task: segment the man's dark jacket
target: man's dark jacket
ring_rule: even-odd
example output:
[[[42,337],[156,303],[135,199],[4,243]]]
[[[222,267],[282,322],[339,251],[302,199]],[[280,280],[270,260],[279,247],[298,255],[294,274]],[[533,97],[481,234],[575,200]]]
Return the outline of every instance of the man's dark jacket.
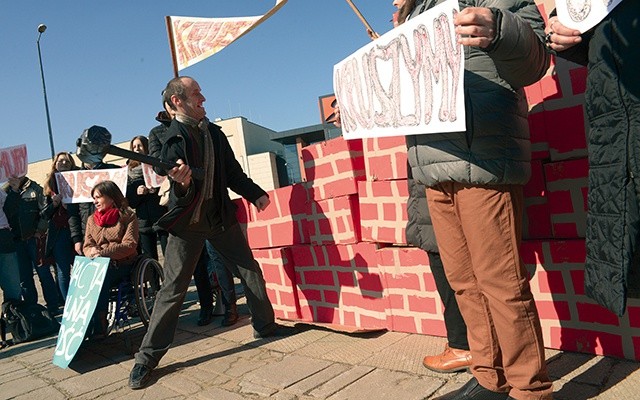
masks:
[[[214,181],[213,198],[203,202],[200,218],[200,224],[208,224],[208,228],[212,230],[223,230],[237,223],[236,214],[236,207],[229,197],[227,187],[252,203],[267,193],[245,174],[237,160],[225,135],[219,126],[209,123],[208,128],[213,142],[214,154]],[[179,158],[192,168],[203,168],[203,149],[197,147],[192,139],[196,135],[201,135],[198,128],[189,126],[174,119],[166,133],[161,153],[162,160],[176,162]],[[173,234],[178,235],[189,226],[191,217],[198,202],[202,187],[202,180],[193,179],[193,183],[184,195],[178,195],[175,182],[171,182],[171,187],[169,205],[170,211],[158,221],[157,225]]]
[[[28,240],[34,236],[36,232],[43,233],[47,230],[47,222],[42,213],[46,206],[46,197],[44,196],[42,187],[35,182],[25,177],[20,186],[19,192],[15,192],[8,185],[6,189],[7,197],[4,206],[4,211],[7,217],[13,235],[15,240],[20,241]]]

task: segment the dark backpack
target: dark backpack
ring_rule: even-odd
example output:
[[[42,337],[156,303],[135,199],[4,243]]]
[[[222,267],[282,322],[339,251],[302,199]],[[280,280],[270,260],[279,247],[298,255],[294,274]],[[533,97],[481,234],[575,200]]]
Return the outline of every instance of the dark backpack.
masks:
[[[58,332],[60,327],[59,323],[53,318],[45,307],[39,304],[27,304],[21,301],[8,301],[2,304],[1,331],[2,337],[2,341],[6,342],[6,331],[12,334],[13,343],[19,343],[34,340],[43,337],[51,335]]]

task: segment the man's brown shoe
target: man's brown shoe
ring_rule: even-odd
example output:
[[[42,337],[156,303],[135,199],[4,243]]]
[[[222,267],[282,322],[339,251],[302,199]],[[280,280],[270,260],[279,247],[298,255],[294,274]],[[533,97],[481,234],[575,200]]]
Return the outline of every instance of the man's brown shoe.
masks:
[[[434,371],[442,373],[450,373],[462,371],[468,369],[471,365],[471,351],[451,348],[447,344],[443,353],[433,356],[426,356],[423,361],[423,365],[427,368]]]

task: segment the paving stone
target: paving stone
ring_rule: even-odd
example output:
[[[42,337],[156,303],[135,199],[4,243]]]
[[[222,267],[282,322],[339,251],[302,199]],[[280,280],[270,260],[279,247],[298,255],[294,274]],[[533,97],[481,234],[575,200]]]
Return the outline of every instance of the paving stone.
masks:
[[[374,354],[369,358],[363,361],[362,364],[385,369],[400,371],[421,375],[428,375],[437,376],[437,374],[427,369],[423,366],[422,361],[425,355],[433,355],[441,353],[444,349],[446,342],[446,338],[441,338],[422,335],[406,335],[387,347]]]
[[[383,399],[422,400],[433,394],[437,389],[441,387],[444,381],[429,377],[417,377],[407,373],[377,369],[351,384],[327,399],[333,400],[360,400]]]
[[[597,399],[626,400],[635,400],[640,398],[640,363],[620,360],[614,367],[605,382],[604,387],[600,388],[600,393]]]
[[[246,381],[259,385],[280,390],[290,386],[328,367],[330,363],[325,361],[296,356],[289,356],[276,363],[270,363],[243,376],[243,382]]]
[[[604,383],[613,367],[615,360],[611,358],[600,357],[592,355],[573,353],[564,353],[548,363],[549,375],[554,379],[561,378],[565,380],[570,380],[579,383],[600,385]]]
[[[599,388],[595,385],[591,385],[569,381],[564,379],[560,379],[558,380],[554,380],[553,384],[554,394],[554,400],[570,400],[589,399],[598,398]]]
[[[29,375],[12,381],[0,383],[0,393],[3,397],[8,399],[14,397],[30,393],[37,389],[44,388],[48,386],[47,382],[33,375]]]
[[[58,383],[56,386],[72,397],[84,394],[84,393],[107,386],[119,381],[125,383],[128,378],[128,373],[126,373],[120,365],[111,365],[99,369],[95,369],[70,378]]]
[[[357,366],[349,369],[345,372],[329,380],[309,393],[312,396],[316,398],[325,398],[339,391],[371,372],[374,368],[363,366]]]
[[[407,335],[406,333],[389,332],[381,334],[347,335],[347,334],[332,333],[312,343],[310,343],[296,352],[299,355],[322,359],[354,365],[362,362],[378,352],[386,348]]]
[[[34,390],[28,393],[14,397],[15,400],[28,400],[35,399],[58,400],[64,400],[69,397],[63,393],[59,391],[53,386],[47,386],[42,388]],[[3,398],[6,393],[2,393]]]
[[[339,364],[332,364],[326,368],[286,388],[285,391],[296,395],[302,395],[324,384],[334,378],[344,373],[353,367],[349,365]]]
[[[204,390],[194,396],[199,399],[208,400],[212,399],[221,400],[245,400],[245,397],[239,394],[225,390],[216,387],[212,387]]]
[[[249,381],[243,381],[239,384],[241,385],[240,393],[245,394],[250,394],[257,395],[263,397],[269,397],[278,391],[278,390],[271,387],[266,386],[262,385]]]

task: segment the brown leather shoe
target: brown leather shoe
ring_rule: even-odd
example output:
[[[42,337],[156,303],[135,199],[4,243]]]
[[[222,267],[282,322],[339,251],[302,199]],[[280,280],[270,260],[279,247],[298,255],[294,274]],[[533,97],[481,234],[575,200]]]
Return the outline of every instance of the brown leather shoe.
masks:
[[[450,373],[462,371],[468,369],[471,365],[471,351],[451,348],[447,344],[443,353],[433,356],[426,356],[423,361],[423,365],[427,368],[434,371],[442,373]]]

